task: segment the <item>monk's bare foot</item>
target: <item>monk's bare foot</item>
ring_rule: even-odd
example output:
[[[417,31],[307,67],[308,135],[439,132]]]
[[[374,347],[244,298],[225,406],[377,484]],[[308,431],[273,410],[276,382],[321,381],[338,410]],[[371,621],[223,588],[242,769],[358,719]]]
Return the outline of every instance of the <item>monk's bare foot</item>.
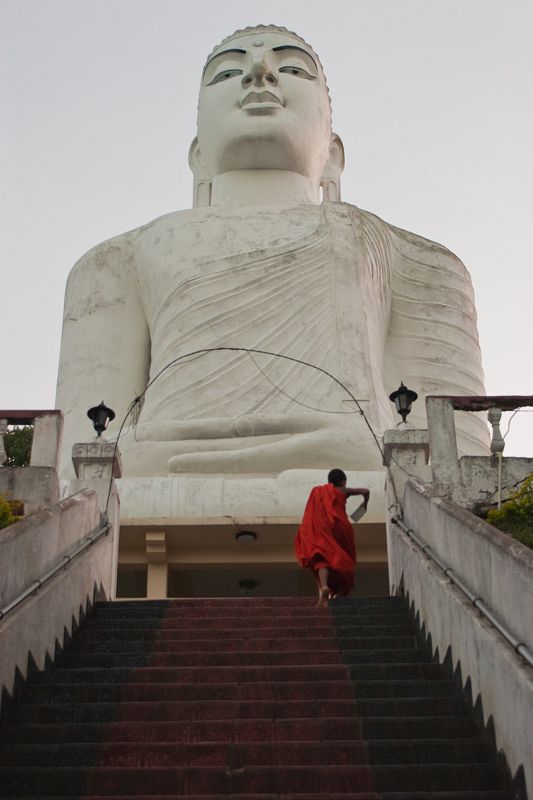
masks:
[[[317,607],[328,607],[328,602],[330,595],[330,591],[328,587],[322,587],[319,591],[319,598],[317,603]]]

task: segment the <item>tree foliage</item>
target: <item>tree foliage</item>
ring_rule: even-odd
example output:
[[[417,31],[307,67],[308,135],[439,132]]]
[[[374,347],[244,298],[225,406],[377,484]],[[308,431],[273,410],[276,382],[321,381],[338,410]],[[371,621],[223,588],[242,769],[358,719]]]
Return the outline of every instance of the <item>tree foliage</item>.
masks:
[[[21,427],[16,427],[8,431],[4,436],[4,446],[7,457],[3,465],[5,467],[24,467],[30,464],[31,451],[33,438],[33,426],[23,426]]]
[[[502,504],[500,509],[494,509],[488,512],[487,517],[488,522],[503,531],[508,533],[525,545],[533,548],[533,472],[522,484],[518,490],[511,495],[507,501]]]
[[[10,525],[16,521],[16,517],[14,516],[12,511],[11,504],[4,497],[0,495],[0,529],[4,528]]]

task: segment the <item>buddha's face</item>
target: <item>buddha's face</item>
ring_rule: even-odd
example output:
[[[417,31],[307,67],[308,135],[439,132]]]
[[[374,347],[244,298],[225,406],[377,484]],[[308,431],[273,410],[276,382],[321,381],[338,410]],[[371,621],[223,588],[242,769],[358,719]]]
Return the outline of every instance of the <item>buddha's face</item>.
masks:
[[[236,37],[218,48],[205,67],[200,92],[198,119],[198,139],[202,160],[212,176],[235,170],[250,169],[290,170],[318,181],[328,156],[331,133],[330,107],[324,75],[313,53],[302,43],[290,36],[275,32],[261,32]]]

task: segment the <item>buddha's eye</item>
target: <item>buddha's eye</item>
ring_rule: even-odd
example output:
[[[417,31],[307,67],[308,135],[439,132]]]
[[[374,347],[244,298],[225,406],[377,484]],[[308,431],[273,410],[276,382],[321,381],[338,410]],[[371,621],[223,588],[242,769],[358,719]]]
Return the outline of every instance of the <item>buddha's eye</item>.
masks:
[[[309,73],[304,69],[300,67],[292,66],[283,66],[279,68],[279,72],[292,75],[309,80],[314,80],[316,76],[314,76]]]
[[[244,74],[241,69],[228,69],[230,70],[225,70],[215,75],[215,77],[206,85],[212,85],[229,79],[235,76]]]

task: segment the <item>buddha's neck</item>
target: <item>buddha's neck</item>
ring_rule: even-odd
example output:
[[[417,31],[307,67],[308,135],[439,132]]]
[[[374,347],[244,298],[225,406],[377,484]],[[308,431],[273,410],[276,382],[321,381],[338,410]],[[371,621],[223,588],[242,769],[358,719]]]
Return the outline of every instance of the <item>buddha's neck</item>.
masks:
[[[215,177],[212,183],[211,205],[245,206],[250,205],[275,206],[291,206],[303,204],[320,204],[319,187],[312,180],[294,172],[277,170],[259,169],[257,170],[241,170],[224,173]]]

